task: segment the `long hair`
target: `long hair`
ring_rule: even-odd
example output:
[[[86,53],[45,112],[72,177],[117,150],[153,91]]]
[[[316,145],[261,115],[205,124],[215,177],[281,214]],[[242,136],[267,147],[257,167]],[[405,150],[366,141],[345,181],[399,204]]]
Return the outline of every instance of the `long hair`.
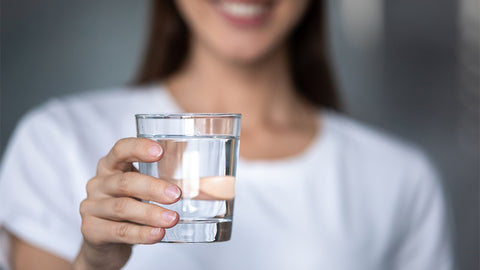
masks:
[[[324,22],[323,1],[312,0],[303,17],[290,35],[288,40],[289,62],[295,88],[299,95],[314,105],[341,111],[340,99],[335,87],[328,59],[326,53],[326,48]],[[167,0],[153,0],[149,38],[140,71],[135,81],[136,84],[141,85],[164,79],[177,72],[187,57],[190,39],[189,29],[181,17],[173,1]]]

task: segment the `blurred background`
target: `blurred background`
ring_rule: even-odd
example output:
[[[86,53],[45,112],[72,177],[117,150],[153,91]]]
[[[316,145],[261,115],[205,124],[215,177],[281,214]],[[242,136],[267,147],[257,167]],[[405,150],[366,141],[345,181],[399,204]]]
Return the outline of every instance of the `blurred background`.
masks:
[[[480,181],[479,141],[480,75],[480,0],[395,1],[369,0],[330,0],[328,8],[331,56],[348,112],[352,117],[418,144],[426,150],[443,176],[444,186],[451,202],[455,234],[455,250],[458,269],[480,269],[479,201]],[[75,1],[69,0],[1,0],[0,73],[0,154],[4,151],[8,139],[17,122],[26,111],[53,96],[125,84],[132,81],[144,46],[149,1],[143,0]]]

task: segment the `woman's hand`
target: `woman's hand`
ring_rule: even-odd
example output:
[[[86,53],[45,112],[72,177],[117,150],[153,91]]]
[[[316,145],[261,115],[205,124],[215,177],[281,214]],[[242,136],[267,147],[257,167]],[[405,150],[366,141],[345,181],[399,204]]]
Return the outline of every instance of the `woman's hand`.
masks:
[[[98,162],[97,175],[87,183],[87,198],[80,204],[80,213],[82,217],[82,224],[81,229],[84,239],[81,249],[74,263],[76,269],[102,268],[111,269],[120,268],[128,261],[133,244],[152,244],[158,242],[164,237],[165,229],[176,225],[179,218],[178,213],[163,208],[157,205],[143,202],[141,200],[153,201],[164,204],[170,204],[179,200],[181,192],[177,186],[154,177],[141,174],[133,167],[132,162],[154,162],[160,160],[163,154],[163,149],[159,144],[152,140],[141,138],[128,138],[119,140],[105,157]]]

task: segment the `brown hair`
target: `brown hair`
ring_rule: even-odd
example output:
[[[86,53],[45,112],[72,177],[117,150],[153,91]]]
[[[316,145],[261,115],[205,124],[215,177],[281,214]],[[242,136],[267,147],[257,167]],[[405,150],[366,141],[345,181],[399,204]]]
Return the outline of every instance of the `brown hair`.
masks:
[[[341,106],[338,94],[334,87],[334,83],[326,54],[326,48],[322,1],[312,0],[303,17],[291,34],[288,41],[290,62],[290,68],[298,94],[316,106],[339,110]],[[189,31],[173,1],[167,0],[153,0],[149,39],[140,72],[136,80],[136,84],[145,84],[164,79],[176,72],[182,65],[188,53]]]

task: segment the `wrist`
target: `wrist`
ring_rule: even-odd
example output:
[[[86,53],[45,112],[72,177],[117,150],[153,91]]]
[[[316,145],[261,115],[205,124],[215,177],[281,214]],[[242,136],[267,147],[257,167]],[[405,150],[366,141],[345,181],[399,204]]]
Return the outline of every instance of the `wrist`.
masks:
[[[72,264],[72,269],[77,270],[88,270],[93,269],[97,270],[108,269],[108,270],[115,269],[121,269],[125,265],[129,258],[131,253],[131,245],[126,245],[122,244],[110,246],[104,246],[97,248],[94,247],[84,240],[77,256]]]

